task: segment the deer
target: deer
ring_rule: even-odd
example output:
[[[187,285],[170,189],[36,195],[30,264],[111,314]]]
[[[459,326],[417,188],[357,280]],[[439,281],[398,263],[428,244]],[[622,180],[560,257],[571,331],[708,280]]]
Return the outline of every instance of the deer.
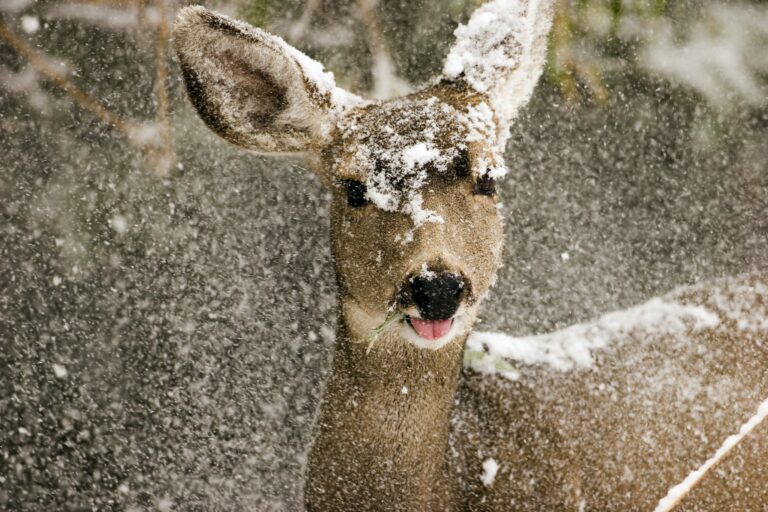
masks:
[[[181,8],[174,23],[174,46],[189,99],[204,123],[224,140],[255,154],[300,154],[331,193],[331,244],[338,289],[338,323],[332,365],[306,466],[304,500],[307,510],[455,510],[607,511],[652,510],[658,501],[741,424],[768,393],[768,279],[758,273],[695,283],[638,306],[551,334],[522,338],[471,332],[502,262],[504,239],[498,183],[506,173],[504,151],[510,127],[531,96],[544,67],[553,11],[550,0],[493,0],[477,8],[468,22],[459,26],[441,74],[415,92],[397,99],[369,101],[338,87],[331,72],[275,35],[198,6]],[[687,510],[764,510],[768,500],[768,429],[759,427],[680,504]]]

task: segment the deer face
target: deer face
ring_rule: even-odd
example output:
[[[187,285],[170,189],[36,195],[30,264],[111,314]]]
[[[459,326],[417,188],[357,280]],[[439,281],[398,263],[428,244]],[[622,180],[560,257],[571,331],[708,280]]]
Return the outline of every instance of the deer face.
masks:
[[[546,7],[509,0],[496,0],[479,9],[467,26],[457,29],[458,39],[446,62],[443,78],[424,90],[401,99],[374,103],[365,101],[336,87],[332,76],[318,64],[272,35],[198,7],[184,8],[176,19],[174,41],[191,101],[210,128],[229,141],[255,152],[306,152],[314,155],[314,169],[333,192],[332,242],[343,313],[351,339],[364,341],[387,320],[394,319],[395,339],[436,350],[469,331],[480,301],[493,283],[500,259],[503,236],[495,181],[506,173],[502,156],[508,128],[519,106],[529,97],[542,67],[549,17],[536,11]]]
[[[324,164],[330,168],[333,181],[332,240],[343,305],[350,329],[357,336],[368,335],[390,315],[398,315],[399,327],[395,326],[405,339],[423,348],[439,348],[467,330],[474,319],[478,304],[491,285],[500,260],[502,234],[495,183],[488,172],[500,170],[493,148],[483,141],[465,110],[453,106],[450,86],[444,85],[414,96],[359,108],[340,124],[334,149]]]

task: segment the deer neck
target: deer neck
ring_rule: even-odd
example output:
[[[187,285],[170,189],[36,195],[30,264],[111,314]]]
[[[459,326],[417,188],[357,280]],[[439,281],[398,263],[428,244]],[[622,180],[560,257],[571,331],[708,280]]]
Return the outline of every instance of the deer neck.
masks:
[[[369,353],[367,340],[353,338],[343,313],[340,318],[332,371],[321,410],[319,432],[310,456],[306,496],[309,509],[374,509],[385,503],[394,509],[413,510],[434,505],[435,501],[448,503],[449,489],[439,489],[446,481],[444,463],[455,393],[457,388],[465,339],[457,339],[437,351],[416,348],[394,332],[383,335]]]

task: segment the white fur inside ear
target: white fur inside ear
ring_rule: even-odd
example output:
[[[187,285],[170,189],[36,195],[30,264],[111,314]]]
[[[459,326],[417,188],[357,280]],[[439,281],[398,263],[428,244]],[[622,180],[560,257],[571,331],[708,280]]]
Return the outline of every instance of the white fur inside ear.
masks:
[[[476,91],[487,94],[499,124],[498,142],[502,149],[508,137],[508,130],[518,111],[529,99],[544,67],[546,54],[548,32],[551,26],[552,14],[551,0],[493,0],[477,9],[467,24],[459,26],[455,31],[456,41],[445,62],[443,72],[444,76],[451,79],[463,78]]]
[[[179,57],[190,97],[207,124],[218,133],[235,144],[260,152],[294,152],[307,150],[309,145],[323,141],[340,113],[362,100],[337,88],[332,74],[324,71],[322,65],[290,46],[281,39],[258,29],[199,7],[190,7],[182,10],[177,17],[174,28],[174,45]]]

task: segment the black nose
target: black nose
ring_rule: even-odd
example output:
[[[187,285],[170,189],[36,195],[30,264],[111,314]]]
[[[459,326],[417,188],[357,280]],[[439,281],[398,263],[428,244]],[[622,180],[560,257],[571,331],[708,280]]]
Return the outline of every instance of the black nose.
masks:
[[[457,310],[461,301],[462,291],[464,287],[464,282],[462,278],[454,274],[442,272],[444,273],[423,273],[409,280],[411,296],[422,318],[429,320],[440,320],[447,319],[453,316]]]

